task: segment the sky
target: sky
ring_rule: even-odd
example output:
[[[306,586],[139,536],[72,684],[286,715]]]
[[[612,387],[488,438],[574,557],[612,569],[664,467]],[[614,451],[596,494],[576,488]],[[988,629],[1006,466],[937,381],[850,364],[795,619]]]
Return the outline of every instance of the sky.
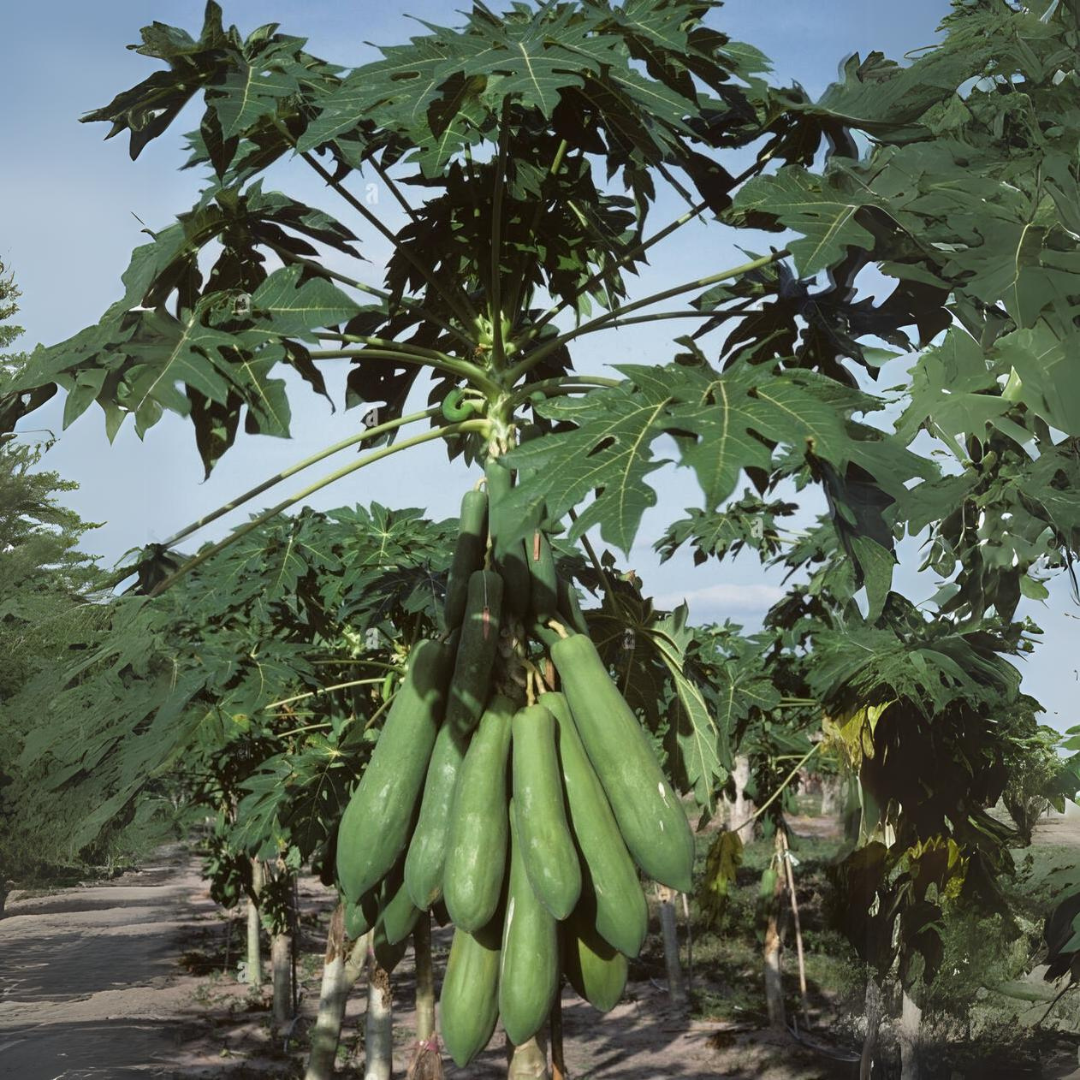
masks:
[[[23,293],[18,321],[27,330],[20,347],[56,343],[95,321],[121,293],[120,279],[133,248],[146,241],[142,228],[162,228],[196,201],[204,178],[197,170],[182,171],[182,135],[198,124],[194,105],[132,164],[125,135],[106,142],[107,124],[80,124],[77,119],[156,70],[158,63],[124,49],[152,19],[180,26],[197,35],[205,5],[199,0],[111,0],[107,5],[55,0],[46,4],[18,4],[5,11],[6,57],[0,73],[4,162],[0,169],[0,258],[14,274]],[[110,564],[131,548],[161,540],[277,471],[356,431],[360,413],[343,411],[344,368],[328,362],[323,369],[338,411],[294,381],[292,439],[242,436],[206,482],[187,421],[169,415],[140,442],[129,422],[110,446],[96,405],[64,432],[42,464],[81,485],[64,500],[86,519],[101,524],[82,545]],[[710,20],[735,39],[753,44],[771,58],[779,84],[799,83],[816,99],[848,56],[878,50],[895,59],[937,40],[936,26],[949,9],[948,0],[912,0],[900,5],[851,0],[770,0],[731,0]],[[686,552],[661,565],[651,547],[666,525],[701,500],[690,472],[668,468],[654,476],[659,497],[625,563],[637,570],[649,592],[671,607],[686,598],[693,622],[732,620],[753,629],[781,591],[781,576],[763,572],[752,558],[695,568]],[[451,24],[464,0],[420,0],[372,4],[342,0],[224,0],[225,18],[245,33],[270,20],[309,40],[309,52],[349,67],[377,58],[374,44],[393,44],[424,30],[407,16]],[[421,507],[434,519],[456,515],[461,493],[474,479],[461,463],[447,463],[442,449],[425,446],[370,467],[310,499],[319,510],[356,502]],[[1080,611],[1059,579],[1048,602],[1022,608],[1046,631],[1035,657],[1022,662],[1026,690],[1045,703],[1048,722],[1061,729],[1080,723],[1073,708],[1080,676],[1073,653]],[[687,228],[655,250],[632,291],[637,296],[737,264],[745,257],[721,237]],[[672,357],[673,323],[596,334],[574,357],[579,370],[598,373],[613,363],[663,363]],[[302,164],[289,163],[266,182],[361,229],[348,208]],[[905,541],[897,587],[917,601],[928,599],[938,587],[932,576],[917,573],[918,543]],[[30,439],[62,428],[61,403],[55,401],[20,425]],[[357,275],[377,285],[386,247],[365,232],[364,255],[372,261]],[[342,462],[335,458],[275,488],[272,501],[296,491]],[[198,534],[197,540],[215,540],[246,518],[247,507]],[[375,187],[373,208],[392,229],[401,222],[392,201]],[[682,211],[673,200],[660,200],[653,223],[658,227]],[[859,284],[882,299],[890,286],[871,272]],[[750,162],[736,155],[723,161],[733,173]],[[760,236],[759,253],[777,237]]]

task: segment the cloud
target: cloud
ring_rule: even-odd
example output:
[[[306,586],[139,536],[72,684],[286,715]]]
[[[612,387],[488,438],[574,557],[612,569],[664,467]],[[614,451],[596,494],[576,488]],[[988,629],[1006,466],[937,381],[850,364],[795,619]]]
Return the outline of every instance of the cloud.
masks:
[[[685,601],[696,619],[705,616],[724,616],[735,613],[764,612],[784,595],[784,589],[764,584],[733,584],[727,583],[684,592],[663,594],[655,598],[657,606],[663,609],[672,609]]]

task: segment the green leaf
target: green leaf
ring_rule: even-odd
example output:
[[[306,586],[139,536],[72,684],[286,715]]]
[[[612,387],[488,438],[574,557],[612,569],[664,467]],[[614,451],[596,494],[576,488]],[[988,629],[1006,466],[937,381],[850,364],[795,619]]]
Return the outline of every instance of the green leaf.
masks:
[[[252,314],[269,318],[274,332],[282,335],[304,337],[314,329],[339,325],[359,313],[360,307],[347,294],[327,280],[320,278],[312,278],[300,283],[305,270],[297,264],[274,271],[251,296]]]
[[[749,211],[766,214],[803,237],[787,243],[801,276],[811,276],[843,259],[849,246],[873,250],[874,235],[858,221],[856,215],[860,209],[877,205],[879,200],[870,190],[849,185],[841,187],[838,177],[821,177],[810,173],[800,166],[787,166],[776,174],[753,178],[741,188],[732,206],[736,213]]]
[[[223,81],[216,83],[207,103],[216,111],[219,118],[223,137],[229,139],[243,132],[264,116],[275,113],[281,100],[299,91],[299,82],[290,72],[264,68],[264,61],[254,65],[244,64],[229,73]]]

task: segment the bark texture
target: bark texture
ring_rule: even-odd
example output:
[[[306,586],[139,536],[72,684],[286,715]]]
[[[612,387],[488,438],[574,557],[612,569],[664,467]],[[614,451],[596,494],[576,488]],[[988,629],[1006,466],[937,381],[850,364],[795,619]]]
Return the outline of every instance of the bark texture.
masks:
[[[331,915],[317,1017],[311,1035],[311,1049],[304,1080],[328,1080],[332,1079],[349,988],[346,973],[346,947],[344,927],[344,906],[340,902]]]
[[[390,1080],[392,1075],[393,1023],[391,987],[388,973],[379,966],[372,955],[371,960],[367,1013],[365,1027],[365,1061],[364,1080]]]

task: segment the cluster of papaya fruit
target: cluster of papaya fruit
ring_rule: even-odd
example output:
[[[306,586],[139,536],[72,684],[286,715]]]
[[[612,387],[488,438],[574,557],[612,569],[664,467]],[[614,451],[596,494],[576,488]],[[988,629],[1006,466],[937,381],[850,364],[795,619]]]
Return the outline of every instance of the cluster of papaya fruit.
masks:
[[[466,492],[445,605],[446,634],[417,644],[368,765],[342,817],[337,844],[337,873],[350,937],[374,928],[375,948],[384,966],[394,966],[420,914],[430,910],[454,923],[454,933],[440,1000],[440,1027],[445,1047],[462,1067],[486,1046],[500,1017],[509,1040],[518,1046],[538,1032],[548,1016],[564,974],[583,998],[605,1012],[620,999],[627,976],[627,958],[638,956],[647,930],[648,911],[639,873],[681,891],[690,890],[694,843],[684,810],[661,769],[647,735],[623,698],[590,637],[572,591],[560,580],[546,533],[508,543],[504,504],[512,484],[511,473],[494,458],[486,468],[486,489]]]

